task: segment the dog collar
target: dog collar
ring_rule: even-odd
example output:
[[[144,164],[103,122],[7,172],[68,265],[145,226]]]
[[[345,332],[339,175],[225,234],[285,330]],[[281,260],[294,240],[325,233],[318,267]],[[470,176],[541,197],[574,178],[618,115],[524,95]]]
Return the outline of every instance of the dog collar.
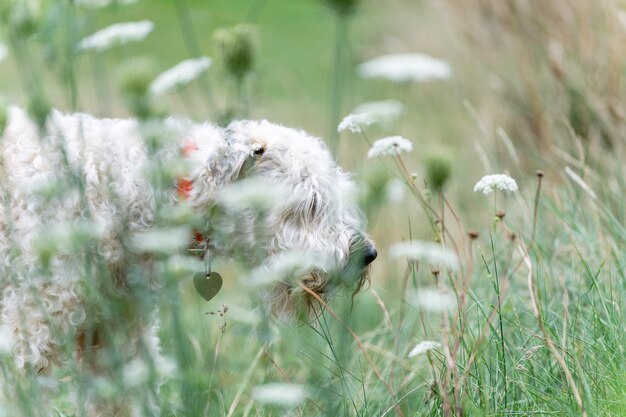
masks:
[[[184,200],[188,199],[190,194],[193,187],[193,182],[191,179],[184,177],[179,177],[177,181],[177,192],[179,199]],[[184,157],[191,155],[195,151],[199,150],[198,146],[192,141],[186,141],[181,150],[181,152]],[[200,232],[196,231],[194,233],[194,242],[192,242],[192,247],[197,245],[201,243],[205,240],[203,235]]]
[[[192,189],[193,181],[187,178],[183,177],[179,177],[177,183],[177,191],[179,199],[187,199]],[[183,146],[181,150],[182,156],[186,157],[190,155],[199,149],[197,145],[193,142],[187,141]]]

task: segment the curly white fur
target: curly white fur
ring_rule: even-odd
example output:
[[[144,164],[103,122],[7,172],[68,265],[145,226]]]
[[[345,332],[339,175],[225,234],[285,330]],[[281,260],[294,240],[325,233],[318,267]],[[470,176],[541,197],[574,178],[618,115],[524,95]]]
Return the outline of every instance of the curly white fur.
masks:
[[[82,348],[87,317],[93,323],[116,320],[97,308],[85,280],[97,280],[85,266],[86,249],[71,248],[52,256],[46,270],[42,267],[40,241],[51,225],[75,226],[83,219],[90,219],[98,225],[97,255],[104,260],[110,272],[111,283],[96,282],[96,288],[113,287],[112,291],[99,293],[101,297],[113,296],[128,287],[124,234],[146,231],[156,222],[155,189],[144,173],[153,161],[145,139],[144,126],[134,120],[97,119],[85,114],[52,113],[44,129],[39,129],[20,108],[10,108],[8,124],[0,142],[0,321],[14,330],[17,341],[12,351],[18,366],[44,370],[50,365],[67,359],[63,344],[73,340]],[[313,251],[332,259],[335,271],[350,265],[357,247],[373,247],[363,231],[363,221],[351,199],[353,185],[348,175],[337,166],[322,141],[303,132],[267,122],[237,121],[224,130],[210,124],[194,124],[188,121],[171,119],[158,129],[167,129],[168,142],[162,143],[158,156],[161,160],[174,162],[181,157],[181,148],[191,141],[198,149],[188,155],[187,177],[193,182],[186,203],[205,216],[219,199],[220,192],[232,182],[249,175],[266,183],[268,187],[283,186],[289,190],[288,197],[262,214],[241,213],[237,221],[226,215],[212,219],[208,244],[218,253],[243,259],[253,268],[287,251]],[[125,356],[131,359],[142,342],[156,352],[155,324],[149,317],[125,317],[134,324],[125,328],[128,351]],[[300,281],[323,296],[331,287],[331,270],[313,270]],[[291,308],[290,300],[297,290],[292,283],[278,284],[273,294],[274,311],[280,314]],[[70,186],[51,202],[42,197],[40,190],[57,183],[71,182],[79,175],[84,186],[82,193],[74,186]],[[158,288],[158,282],[147,282],[148,286]],[[175,201],[175,189],[172,185],[171,199]]]

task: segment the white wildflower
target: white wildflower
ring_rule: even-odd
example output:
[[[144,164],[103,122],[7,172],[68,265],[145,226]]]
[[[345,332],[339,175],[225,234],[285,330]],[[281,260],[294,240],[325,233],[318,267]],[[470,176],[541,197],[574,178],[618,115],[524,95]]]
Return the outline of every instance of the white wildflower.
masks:
[[[145,361],[139,358],[135,358],[124,367],[123,371],[123,375],[124,383],[128,386],[132,387],[140,385],[144,383],[148,380],[149,374],[149,368],[145,362]]]
[[[408,357],[412,358],[431,350],[438,349],[442,347],[441,343],[432,341],[423,341],[419,343],[409,352]]]
[[[88,8],[101,8],[106,7],[112,4],[123,5],[131,5],[136,3],[140,0],[74,0],[76,5]]]
[[[388,155],[394,156],[405,152],[409,152],[413,150],[413,145],[409,140],[399,136],[394,136],[385,138],[375,141],[368,153],[368,158],[371,158]]]
[[[507,191],[515,191],[519,189],[515,180],[509,176],[504,174],[495,174],[493,175],[488,175],[484,176],[478,181],[474,187],[473,192],[481,192],[487,195],[496,189]]]
[[[184,85],[189,83],[198,77],[200,74],[209,69],[212,64],[212,60],[208,57],[201,57],[199,58],[186,60],[181,62],[175,66],[159,75],[152,83],[150,86],[150,92],[155,95],[160,95],[180,85]]]
[[[460,265],[457,255],[452,251],[440,245],[428,242],[414,240],[412,241],[397,243],[391,246],[390,251],[390,256],[396,259],[405,258],[411,261],[418,261],[427,263],[432,265],[444,267],[454,270],[458,270]]]
[[[2,43],[0,43],[0,61],[3,61],[8,55],[8,48]]]
[[[385,187],[385,195],[388,201],[395,203],[400,203],[405,199],[406,195],[407,186],[404,182],[396,178],[388,182]]]
[[[338,132],[342,132],[348,130],[355,133],[360,133],[364,127],[366,127],[376,123],[376,119],[369,114],[364,113],[362,114],[350,114],[344,118],[341,122],[338,127]]]
[[[140,41],[146,38],[154,29],[154,24],[149,21],[140,21],[138,22],[130,22],[113,24],[81,40],[78,46],[78,50],[88,50],[103,51],[112,47],[134,41]]]
[[[73,251],[84,246],[90,242],[98,240],[103,236],[104,231],[104,225],[92,221],[83,220],[72,222],[57,222],[42,231],[35,243],[35,247],[41,257],[46,258],[51,256],[58,252],[68,252]]]
[[[196,257],[180,255],[169,256],[163,267],[167,273],[177,277],[187,277],[199,272],[203,272],[205,268],[204,262]],[[188,235],[183,244],[188,244]]]
[[[90,386],[94,388],[98,395],[103,398],[113,398],[118,395],[121,388],[116,385],[114,381],[109,378],[101,376],[93,377],[90,382]]]
[[[255,209],[265,209],[273,206],[277,203],[284,201],[288,194],[285,188],[275,184],[268,184],[267,182],[257,179],[245,179],[236,182],[226,187],[219,197],[219,202],[225,207],[230,210]]]
[[[156,370],[158,374],[165,378],[174,378],[178,376],[178,367],[177,362],[173,358],[168,356],[158,355],[155,359],[154,363]]]
[[[367,127],[374,124],[379,124],[387,128],[399,117],[404,113],[404,106],[398,100],[388,100],[386,101],[370,102],[359,105],[347,116],[342,121],[337,128],[339,132],[347,130],[358,133],[362,132],[363,128]]]
[[[424,54],[416,53],[409,53],[407,54],[385,55],[360,64],[357,70],[358,74],[364,78],[383,78],[395,82],[422,82],[441,79],[447,79],[451,77],[452,72],[450,67],[447,63]]]
[[[314,270],[318,270],[327,271],[331,269],[333,263],[331,259],[318,252],[288,251],[280,254],[271,258],[262,265],[256,268],[250,274],[250,278],[246,281],[254,286],[262,286],[269,285],[277,281],[283,281],[295,277],[300,277]]]
[[[16,342],[16,338],[14,332],[9,326],[5,325],[0,325],[0,354],[10,354]]]
[[[367,114],[383,126],[387,127],[405,113],[405,107],[401,102],[392,99],[383,101],[369,102],[358,105],[357,107],[353,109],[352,114],[358,115]]]
[[[254,387],[252,395],[253,397],[258,403],[280,406],[287,408],[292,408],[297,406],[303,402],[307,397],[308,393],[306,387],[301,385],[281,383],[271,383]]]
[[[138,252],[159,253],[171,254],[187,247],[191,240],[192,233],[190,229],[186,227],[174,227],[170,228],[160,228],[138,233],[134,235],[131,244],[132,248]]]
[[[408,297],[407,296],[407,301],[412,304],[423,310],[431,312],[438,313],[455,309],[457,305],[456,297],[454,295],[451,291],[445,288],[439,288],[433,287],[431,288],[424,288],[417,291]]]

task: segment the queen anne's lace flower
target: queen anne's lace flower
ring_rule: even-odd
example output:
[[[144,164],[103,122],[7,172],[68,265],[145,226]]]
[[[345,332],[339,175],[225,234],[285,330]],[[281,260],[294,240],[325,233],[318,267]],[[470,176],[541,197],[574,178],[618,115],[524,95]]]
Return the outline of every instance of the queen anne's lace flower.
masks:
[[[359,105],[347,116],[341,122],[338,127],[339,132],[347,130],[358,133],[364,128],[377,123],[387,127],[403,114],[404,110],[404,106],[398,100],[389,100],[385,101],[370,102]]]
[[[414,293],[407,296],[407,301],[412,304],[425,311],[436,313],[455,310],[457,306],[457,300],[453,293],[448,288],[440,288],[432,287],[430,288],[424,288],[420,289]]]
[[[218,201],[224,207],[231,211],[245,210],[248,209],[261,210],[269,208],[285,200],[288,195],[288,191],[283,187],[277,184],[268,187],[267,183],[259,179],[250,178],[238,181],[226,187],[221,193]]]
[[[278,281],[287,281],[292,278],[302,276],[314,270],[329,271],[334,265],[334,261],[330,255],[318,252],[290,251],[272,257],[260,266],[251,271],[249,279],[247,281],[250,285],[262,287],[270,285]]]
[[[424,341],[420,342],[409,352],[408,357],[412,358],[428,351],[441,348],[441,343],[433,341]]]
[[[81,40],[78,46],[78,50],[90,50],[103,51],[119,44],[125,44],[132,41],[140,41],[146,38],[154,29],[154,24],[149,21],[141,21],[137,22],[130,22],[113,24]]]
[[[414,149],[412,143],[408,140],[400,136],[392,136],[375,141],[368,153],[368,158],[371,158],[388,155],[394,156],[406,152],[410,152]]]
[[[352,114],[368,114],[378,122],[384,125],[388,125],[392,123],[403,114],[405,110],[404,106],[401,102],[391,99],[393,100],[388,100],[371,102],[367,102],[359,105],[353,109]]]
[[[114,2],[119,5],[129,5],[137,3],[140,0],[74,0],[75,4],[81,6],[91,8],[102,8],[110,5]]]
[[[150,86],[150,92],[155,95],[160,95],[180,85],[188,84],[209,68],[212,64],[212,60],[207,57],[201,57],[199,58],[186,60],[181,62],[175,66],[159,75],[152,83]]]
[[[417,261],[439,266],[446,267],[456,271],[459,267],[459,261],[457,256],[454,252],[439,245],[427,242],[414,240],[412,241],[397,243],[391,246],[390,251],[390,255],[395,259],[405,258],[411,261]]]
[[[441,79],[447,79],[451,77],[452,71],[449,65],[443,61],[424,54],[414,53],[409,54],[401,54],[381,56],[360,64],[357,71],[360,76],[364,78],[383,78],[395,82],[422,82]]]
[[[493,175],[488,175],[484,176],[478,181],[474,187],[473,192],[481,192],[487,195],[496,189],[506,191],[515,191],[519,189],[515,180],[509,176],[504,174],[495,174]]]
[[[257,386],[253,389],[252,397],[258,402],[262,404],[268,404],[290,408],[297,406],[307,398],[307,390],[305,386],[293,384],[277,383],[271,383],[263,385]]]
[[[344,118],[341,122],[338,127],[338,132],[342,132],[348,130],[357,133],[362,132],[362,129],[375,123],[376,119],[371,116],[372,115],[365,113],[360,114],[350,114]]]

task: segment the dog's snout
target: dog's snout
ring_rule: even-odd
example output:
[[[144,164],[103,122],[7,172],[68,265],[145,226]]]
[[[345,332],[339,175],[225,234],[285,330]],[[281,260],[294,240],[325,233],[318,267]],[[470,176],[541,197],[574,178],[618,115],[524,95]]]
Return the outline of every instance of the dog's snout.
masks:
[[[372,263],[377,257],[377,252],[376,248],[372,245],[368,245],[368,246],[365,251],[364,256],[364,262],[366,266]]]

